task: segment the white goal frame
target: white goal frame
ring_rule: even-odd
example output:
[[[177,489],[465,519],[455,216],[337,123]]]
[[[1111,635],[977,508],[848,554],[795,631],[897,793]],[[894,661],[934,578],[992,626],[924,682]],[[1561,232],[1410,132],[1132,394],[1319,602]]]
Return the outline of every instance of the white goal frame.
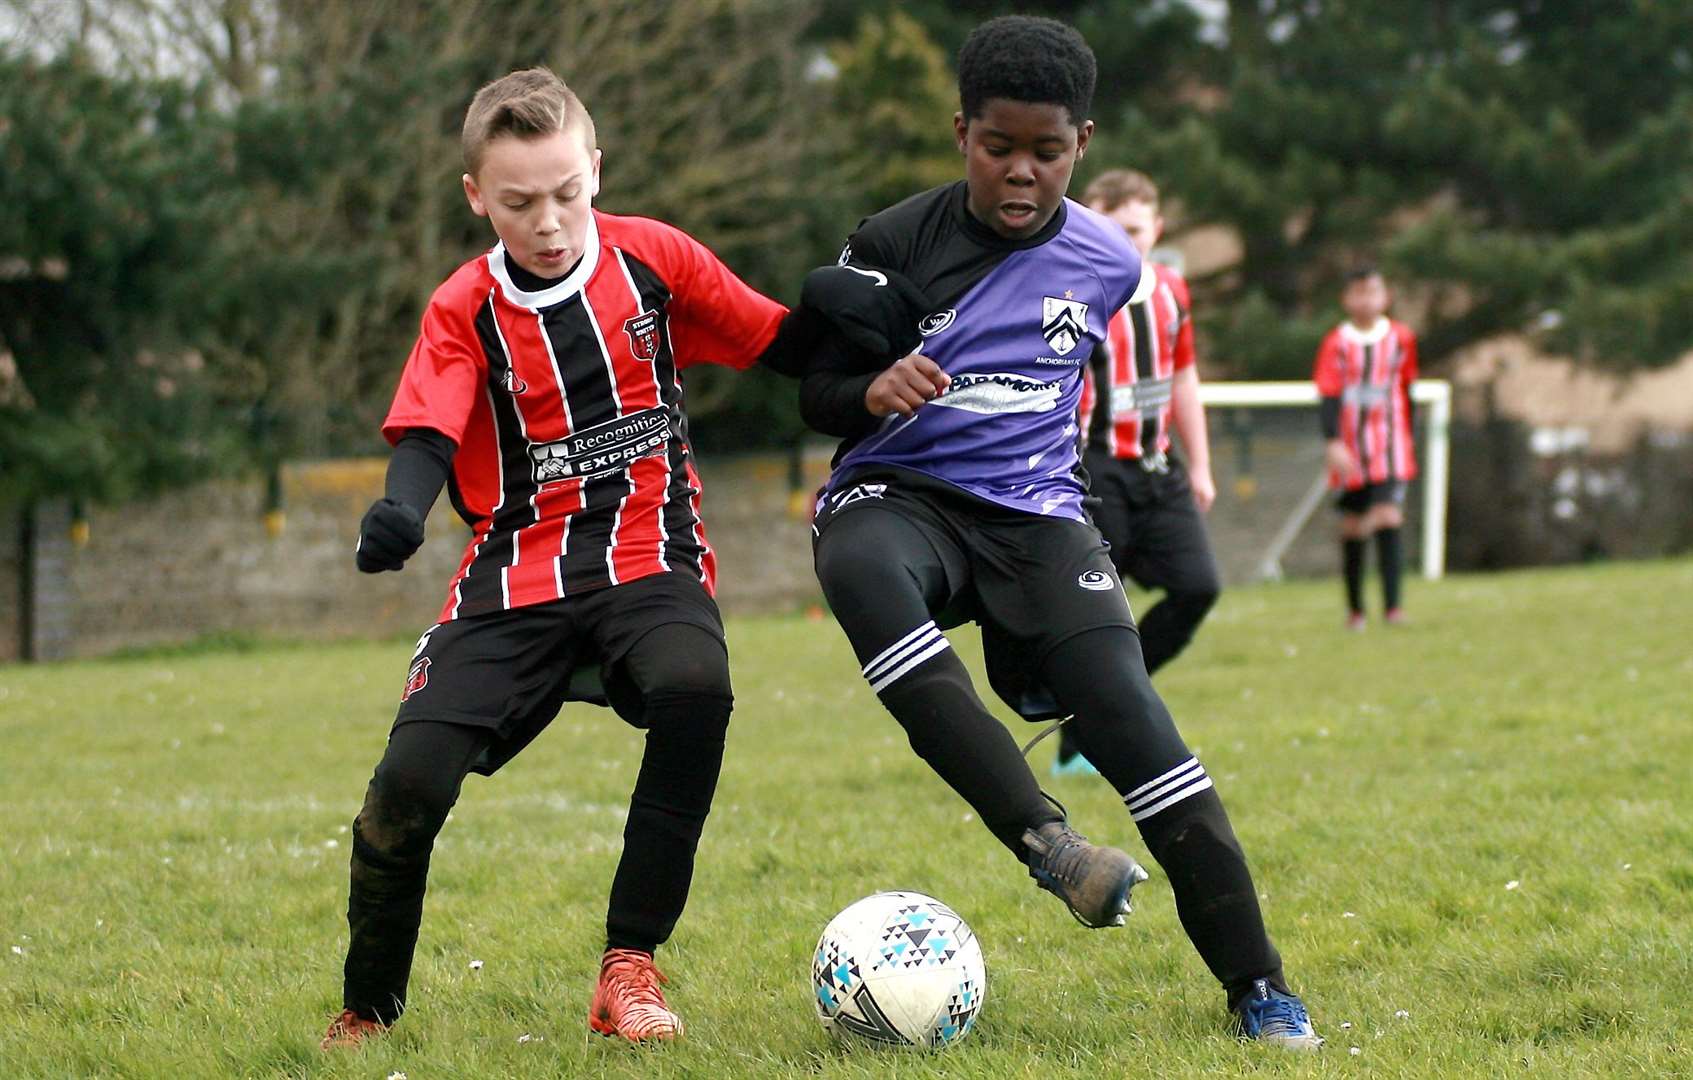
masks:
[[[1450,458],[1449,436],[1452,395],[1449,381],[1422,378],[1412,383],[1411,400],[1427,407],[1424,446],[1422,525],[1422,575],[1429,580],[1438,580],[1444,575]],[[1201,382],[1201,402],[1207,406],[1256,407],[1318,406],[1321,400],[1313,381],[1268,381],[1260,382]],[[1319,473],[1297,507],[1273,539],[1259,567],[1264,578],[1280,578],[1280,558],[1294,542],[1322,500],[1327,484],[1326,468]]]

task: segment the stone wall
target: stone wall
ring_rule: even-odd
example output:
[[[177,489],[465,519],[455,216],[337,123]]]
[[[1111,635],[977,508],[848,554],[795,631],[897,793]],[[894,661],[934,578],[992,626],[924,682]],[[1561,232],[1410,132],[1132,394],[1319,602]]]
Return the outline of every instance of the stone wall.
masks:
[[[383,485],[383,459],[305,463],[284,470],[285,523],[278,533],[267,529],[261,481],[211,483],[127,506],[92,508],[86,543],[69,544],[65,504],[43,508],[40,536],[47,560],[40,584],[61,639],[46,655],[88,656],[224,633],[313,638],[413,635],[434,621],[469,532],[441,499],[427,526],[428,542],[401,574],[359,575],[351,558],[361,514]],[[1651,556],[1693,549],[1693,441],[1658,436],[1623,456],[1546,456],[1534,450],[1530,429],[1496,417],[1483,424],[1454,424],[1448,568],[1478,569],[1590,558]],[[707,533],[718,552],[720,604],[731,615],[791,610],[821,602],[810,564],[809,497],[827,473],[828,448],[817,444],[797,463],[784,454],[702,460]],[[1321,449],[1310,409],[1212,410],[1213,460],[1220,495],[1208,523],[1226,583],[1256,580],[1267,548],[1321,468]],[[0,516],[0,662],[18,659],[20,527],[10,514]],[[1290,577],[1336,573],[1332,496],[1327,494],[1280,563]],[[1407,567],[1419,567],[1421,493],[1414,485],[1407,505]]]

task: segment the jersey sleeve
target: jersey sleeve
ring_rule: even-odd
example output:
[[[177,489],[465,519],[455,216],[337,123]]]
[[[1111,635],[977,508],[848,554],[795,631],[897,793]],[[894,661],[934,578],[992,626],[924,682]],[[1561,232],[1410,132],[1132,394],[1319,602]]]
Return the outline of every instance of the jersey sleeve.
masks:
[[[1401,367],[1401,382],[1408,392],[1412,384],[1419,376],[1418,344],[1415,335],[1409,327],[1399,324],[1398,329],[1401,339],[1404,357]]]
[[[1344,375],[1340,360],[1340,338],[1338,328],[1325,336],[1318,350],[1314,364],[1313,377],[1320,397],[1338,397],[1344,392]]]
[[[390,445],[396,445],[409,429],[420,428],[438,431],[460,445],[477,397],[487,378],[487,361],[474,330],[470,301],[450,288],[450,283],[437,290],[425,311],[420,333],[403,370],[391,407],[381,428]]]
[[[1168,276],[1168,281],[1178,309],[1179,327],[1174,345],[1173,368],[1178,371],[1196,363],[1190,293],[1187,283],[1179,274],[1172,272]]]
[[[774,339],[787,307],[749,287],[703,244],[674,227],[660,225],[648,233],[654,242],[642,257],[651,259],[672,294],[669,325],[678,369],[708,363],[743,370],[751,366]]]

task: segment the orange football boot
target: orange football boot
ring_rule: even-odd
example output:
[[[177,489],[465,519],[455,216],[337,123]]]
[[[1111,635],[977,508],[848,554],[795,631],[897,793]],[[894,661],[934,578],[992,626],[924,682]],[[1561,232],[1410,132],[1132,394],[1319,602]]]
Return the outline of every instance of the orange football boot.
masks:
[[[656,967],[651,954],[633,949],[608,949],[603,956],[600,975],[589,1013],[589,1027],[595,1032],[606,1036],[616,1035],[632,1041],[667,1040],[683,1036],[684,1028],[681,1018],[669,1009],[659,985],[667,981]]]

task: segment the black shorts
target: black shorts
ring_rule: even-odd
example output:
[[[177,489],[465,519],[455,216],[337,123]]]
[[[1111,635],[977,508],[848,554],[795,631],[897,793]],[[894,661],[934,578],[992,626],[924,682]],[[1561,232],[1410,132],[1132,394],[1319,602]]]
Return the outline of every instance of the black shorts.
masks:
[[[1095,503],[1092,515],[1110,547],[1110,557],[1121,573],[1148,589],[1161,589],[1179,593],[1218,593],[1221,588],[1220,577],[1203,519],[1184,467],[1172,458],[1166,471],[1146,471],[1137,459],[1117,458],[1106,452],[1090,449],[1084,458]]]
[[[1343,514],[1362,515],[1375,505],[1388,504],[1403,506],[1406,496],[1406,483],[1402,481],[1364,484],[1361,488],[1344,491],[1336,500],[1336,509]]]
[[[923,532],[944,572],[946,598],[930,612],[939,628],[948,629],[972,620],[981,626],[989,680],[997,694],[1026,719],[1058,716],[1057,704],[1037,679],[1040,666],[1054,646],[1084,631],[1106,626],[1135,629],[1130,607],[1099,531],[1090,523],[1062,517],[1048,517],[1000,506],[940,480],[907,470],[877,468],[860,471],[837,487],[837,495],[820,501],[814,524],[814,547],[828,543],[831,528],[855,514],[896,513]],[[850,542],[873,542],[873,531],[866,530]]]
[[[722,644],[724,632],[718,607],[697,578],[678,572],[667,572],[551,602],[473,616],[435,625],[421,636],[412,659],[394,727],[421,719],[492,729],[494,741],[472,767],[477,773],[492,774],[549,725],[565,701],[583,701],[612,707],[620,717],[638,727],[642,725],[643,701],[620,663],[633,645],[657,626],[680,623],[698,626]]]

